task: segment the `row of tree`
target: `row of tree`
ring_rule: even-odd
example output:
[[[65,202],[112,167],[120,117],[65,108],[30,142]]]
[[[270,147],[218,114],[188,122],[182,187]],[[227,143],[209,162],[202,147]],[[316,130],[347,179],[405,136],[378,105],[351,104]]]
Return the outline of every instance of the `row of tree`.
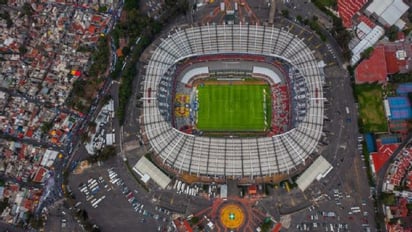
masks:
[[[189,5],[187,0],[180,0],[176,1],[172,0],[166,0],[165,3],[164,9],[159,20],[156,21],[143,14],[141,14],[138,8],[138,4],[130,3],[126,0],[124,11],[125,9],[127,17],[125,21],[118,24],[116,28],[113,31],[113,36],[115,41],[122,37],[126,37],[129,42],[128,46],[129,48],[134,47],[133,51],[131,51],[131,57],[124,70],[121,77],[121,82],[119,90],[119,106],[117,110],[117,114],[120,124],[123,124],[127,105],[133,90],[133,81],[139,72],[137,64],[140,56],[142,53],[150,44],[160,32],[165,24],[168,22],[167,20],[179,14],[186,14]],[[120,65],[114,69],[115,74],[120,73]],[[134,44],[139,36],[140,40],[138,44]]]

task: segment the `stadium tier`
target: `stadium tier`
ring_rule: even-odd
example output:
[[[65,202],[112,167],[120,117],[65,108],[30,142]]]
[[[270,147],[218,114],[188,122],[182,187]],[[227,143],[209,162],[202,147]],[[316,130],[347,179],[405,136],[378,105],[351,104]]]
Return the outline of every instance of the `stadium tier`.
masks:
[[[249,177],[266,176],[291,173],[300,165],[304,165],[306,160],[315,150],[322,133],[324,111],[322,86],[324,81],[323,73],[318,64],[312,52],[299,37],[288,32],[287,28],[240,25],[209,25],[176,30],[161,42],[154,51],[146,68],[146,74],[144,78],[144,111],[142,119],[142,132],[145,138],[149,141],[159,163],[178,173],[188,173],[192,175],[222,177],[226,176],[241,177]],[[293,68],[289,71],[294,78],[290,87],[291,98],[295,99],[290,107],[294,114],[292,127],[283,133],[264,137],[216,137],[198,136],[180,131],[173,126],[171,109],[172,99],[176,99],[174,91],[174,75],[176,63],[191,57],[203,57],[206,66],[208,57],[215,57],[224,54],[258,55],[262,57],[270,57],[282,60]],[[180,115],[186,112],[180,108],[176,111]],[[277,95],[282,96],[282,88]],[[277,90],[276,84],[271,88]]]

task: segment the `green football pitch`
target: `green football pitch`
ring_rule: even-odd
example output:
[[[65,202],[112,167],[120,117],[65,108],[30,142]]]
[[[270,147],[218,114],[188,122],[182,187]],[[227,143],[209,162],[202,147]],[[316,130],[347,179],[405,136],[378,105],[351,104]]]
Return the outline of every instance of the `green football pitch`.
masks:
[[[197,128],[204,131],[264,131],[270,126],[271,110],[271,106],[270,89],[268,85],[204,85],[198,87],[198,103]]]

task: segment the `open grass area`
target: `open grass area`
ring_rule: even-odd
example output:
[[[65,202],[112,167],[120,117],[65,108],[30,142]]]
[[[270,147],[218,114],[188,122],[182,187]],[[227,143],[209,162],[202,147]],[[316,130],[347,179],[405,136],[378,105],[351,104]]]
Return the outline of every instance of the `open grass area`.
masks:
[[[355,85],[355,91],[356,95],[359,105],[359,111],[361,123],[361,132],[386,132],[388,129],[388,127],[383,104],[382,91],[381,86],[376,84],[365,84],[361,85]]]
[[[199,103],[197,128],[204,131],[220,131],[224,132],[241,131],[266,131],[270,125],[271,111],[271,106],[270,89],[268,85],[209,85],[198,86],[198,103]]]

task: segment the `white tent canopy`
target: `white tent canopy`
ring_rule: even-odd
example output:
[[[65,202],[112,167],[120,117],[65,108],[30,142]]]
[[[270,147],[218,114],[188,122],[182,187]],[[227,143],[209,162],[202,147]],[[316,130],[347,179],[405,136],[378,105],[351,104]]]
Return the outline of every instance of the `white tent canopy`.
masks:
[[[146,158],[143,156],[136,164],[133,168],[133,170],[143,178],[146,176],[148,176],[157,184],[162,188],[164,189],[171,181],[172,180]]]
[[[316,179],[318,180],[324,177],[331,171],[333,167],[332,166],[324,157],[320,156],[313,162],[313,163],[310,167],[303,172],[296,181],[297,184],[299,188],[303,191],[305,191],[308,186]]]

